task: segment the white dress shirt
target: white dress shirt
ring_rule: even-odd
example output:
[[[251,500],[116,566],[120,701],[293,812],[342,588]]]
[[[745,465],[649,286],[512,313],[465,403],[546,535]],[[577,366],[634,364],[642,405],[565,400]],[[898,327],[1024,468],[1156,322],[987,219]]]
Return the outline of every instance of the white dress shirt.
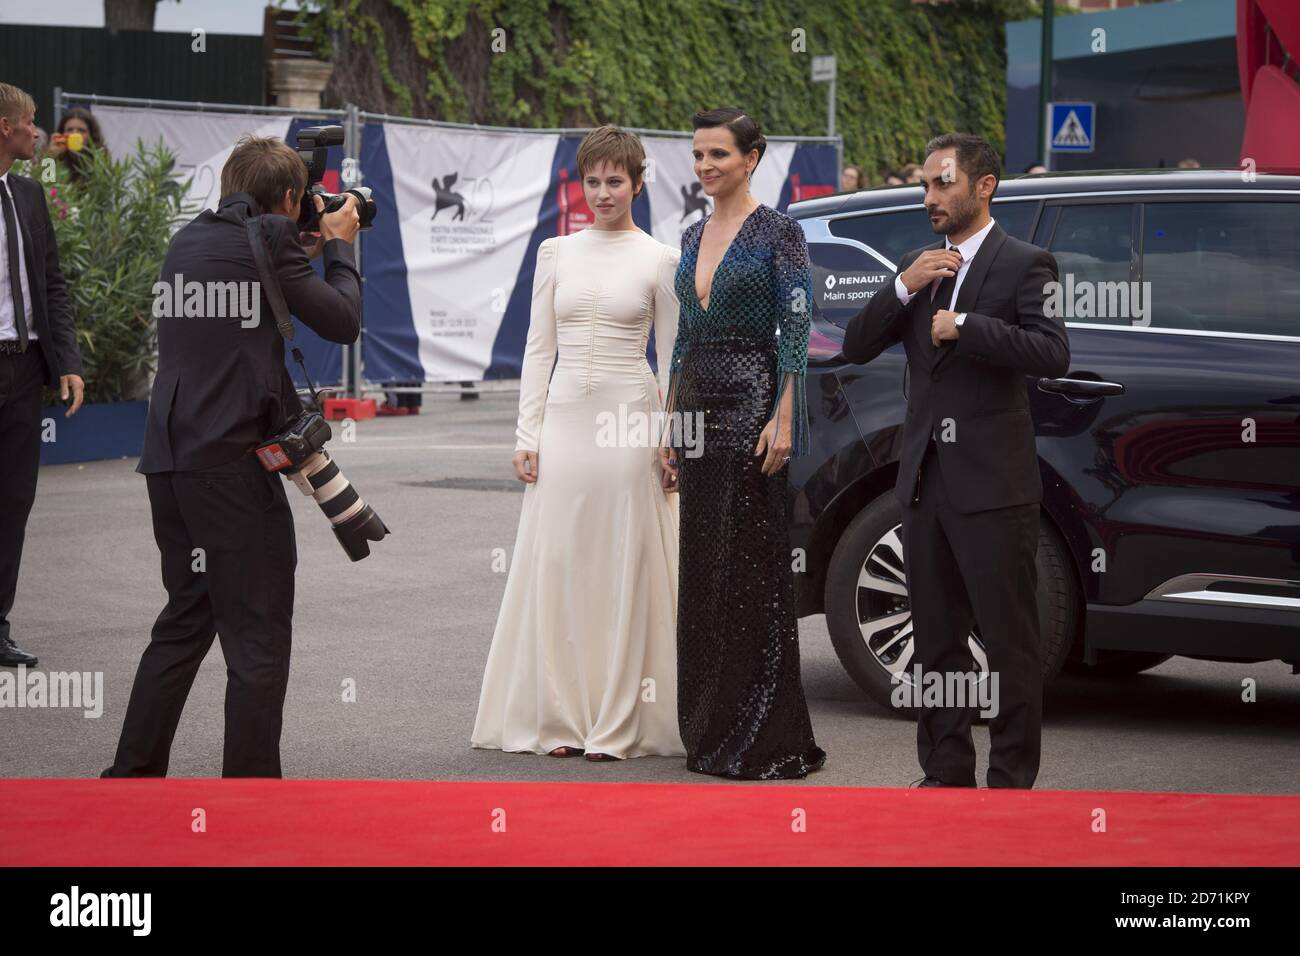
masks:
[[[956,249],[962,259],[956,277],[951,301],[943,307],[951,311],[955,306],[962,283],[970,265],[995,222],[991,217],[985,226],[958,245],[954,247],[945,236],[945,249]],[[906,306],[912,297],[903,283],[900,274],[895,281],[895,292],[901,303]],[[930,291],[932,297],[937,291],[941,279],[936,279],[931,282]],[[956,317],[955,324],[960,327],[964,322],[967,313],[961,313]]]
[[[0,340],[18,340],[19,336],[14,319],[14,298],[11,292],[8,265],[8,247],[7,224],[4,216],[0,214]],[[26,252],[20,228],[18,238],[20,284],[25,308],[24,320],[29,331],[29,338],[34,341],[36,336],[32,322],[32,298],[29,286],[26,264]],[[0,176],[0,188],[7,192],[13,209],[16,224],[18,220],[18,208],[12,192],[9,187],[9,170]]]

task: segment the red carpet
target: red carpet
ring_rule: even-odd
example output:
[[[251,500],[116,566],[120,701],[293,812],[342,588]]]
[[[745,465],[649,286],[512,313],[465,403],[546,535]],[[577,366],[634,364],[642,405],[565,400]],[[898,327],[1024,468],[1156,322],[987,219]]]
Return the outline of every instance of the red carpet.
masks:
[[[1300,797],[1051,791],[921,790],[759,785],[271,780],[95,780],[0,780],[0,864],[29,866],[356,865],[983,865],[1296,866],[1300,860]],[[191,832],[194,808],[206,811],[206,833]],[[1095,809],[1106,811],[1106,833],[1092,832]],[[805,812],[806,832],[792,832],[797,808]],[[493,832],[493,813],[504,809],[505,832]]]

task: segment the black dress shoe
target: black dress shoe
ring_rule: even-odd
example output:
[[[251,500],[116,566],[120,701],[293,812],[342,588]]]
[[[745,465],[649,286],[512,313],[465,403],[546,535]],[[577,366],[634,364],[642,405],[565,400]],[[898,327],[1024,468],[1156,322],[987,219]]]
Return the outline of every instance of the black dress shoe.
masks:
[[[920,780],[914,782],[909,786],[912,788],[935,787],[954,787],[959,785],[947,783],[936,777],[926,776]]]
[[[11,639],[7,637],[0,637],[0,666],[10,666],[15,667],[20,665],[33,666],[37,663],[37,657],[19,648]]]

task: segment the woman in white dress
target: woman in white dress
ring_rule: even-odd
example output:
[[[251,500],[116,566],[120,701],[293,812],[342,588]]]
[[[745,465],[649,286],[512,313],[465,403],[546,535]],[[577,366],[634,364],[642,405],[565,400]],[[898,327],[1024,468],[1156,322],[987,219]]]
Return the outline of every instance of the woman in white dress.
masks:
[[[678,578],[678,518],[674,479],[662,470],[657,449],[668,442],[660,420],[679,315],[673,280],[680,254],[634,226],[630,205],[642,186],[644,151],[636,136],[608,125],[590,133],[578,149],[577,164],[595,224],[577,234],[546,239],[538,250],[530,321],[521,378],[514,472],[527,485],[505,591],[488,657],[471,743],[473,747],[608,760],[647,755],[684,756],[677,723],[676,630]],[[657,382],[645,356],[652,323],[659,373]]]

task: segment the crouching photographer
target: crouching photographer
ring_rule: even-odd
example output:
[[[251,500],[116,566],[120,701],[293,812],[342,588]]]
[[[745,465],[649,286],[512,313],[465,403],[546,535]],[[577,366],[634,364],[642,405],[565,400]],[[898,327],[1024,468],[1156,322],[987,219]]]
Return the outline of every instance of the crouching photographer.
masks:
[[[289,666],[296,552],[294,524],[282,476],[261,463],[256,452],[305,416],[285,363],[284,339],[293,337],[293,316],[330,342],[353,343],[360,330],[360,283],[351,243],[374,208],[365,195],[325,196],[318,185],[326,151],[317,143],[316,164],[276,138],[244,137],[222,168],[219,208],[202,212],[172,238],[155,291],[159,355],[138,471],[145,474],[167,599],[139,664],[113,765],[102,776],[165,776],[171,745],[191,684],[216,635],[227,665],[223,777],[281,777],[279,743]],[[308,261],[323,256],[323,280]],[[298,450],[320,459],[319,444]],[[319,239],[299,230],[319,228]]]

